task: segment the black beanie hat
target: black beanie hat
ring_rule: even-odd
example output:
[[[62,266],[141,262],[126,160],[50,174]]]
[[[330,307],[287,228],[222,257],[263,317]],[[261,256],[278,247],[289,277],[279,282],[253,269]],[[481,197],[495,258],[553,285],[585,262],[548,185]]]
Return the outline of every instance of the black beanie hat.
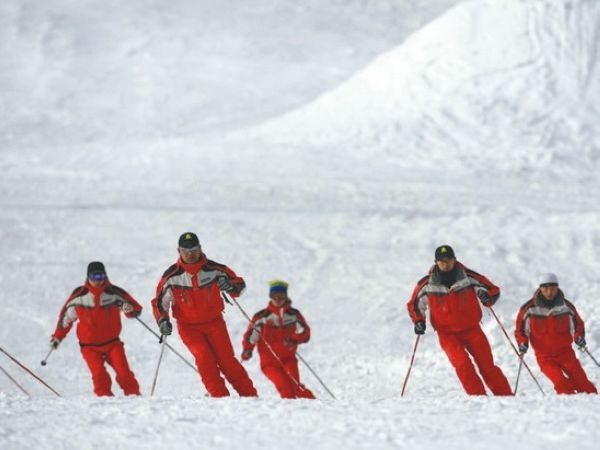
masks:
[[[440,260],[444,258],[455,258],[454,250],[448,245],[443,245],[436,248],[435,253],[435,259],[436,261]]]
[[[96,261],[88,263],[87,274],[88,278],[89,278],[91,274],[101,273],[102,274],[106,275],[106,271],[104,266],[102,262]]]
[[[178,244],[180,248],[191,249],[189,248],[199,247],[200,245],[197,235],[191,232],[187,232],[183,234],[182,234],[179,239]]]

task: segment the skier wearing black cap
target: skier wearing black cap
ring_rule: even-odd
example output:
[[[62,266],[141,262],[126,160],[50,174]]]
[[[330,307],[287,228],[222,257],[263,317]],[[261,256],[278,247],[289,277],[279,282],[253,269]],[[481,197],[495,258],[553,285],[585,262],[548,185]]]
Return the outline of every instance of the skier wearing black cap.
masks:
[[[429,273],[418,282],[407,305],[410,316],[414,324],[414,332],[419,335],[425,333],[426,325],[425,313],[429,308],[431,324],[437,333],[440,345],[446,354],[467,394],[472,395],[486,395],[485,385],[496,395],[513,395],[507,379],[500,368],[495,365],[490,345],[480,325],[482,314],[480,302],[485,306],[491,307],[500,296],[500,289],[484,276],[472,271],[456,260],[454,251],[449,245],[442,245],[435,250],[435,264],[430,268]]]
[[[85,284],[75,289],[60,311],[58,322],[50,342],[51,347],[56,349],[69,332],[73,325],[77,321],[77,333],[82,355],[87,364],[92,376],[94,392],[97,396],[113,396],[110,376],[105,366],[106,361],[116,372],[116,380],[126,395],[140,395],[139,385],[127,362],[123,343],[119,338],[121,330],[121,311],[129,318],[137,317],[141,313],[142,307],[131,295],[121,288],[110,283],[103,263],[96,261],[89,264]]]
[[[176,319],[179,336],[193,355],[202,380],[210,396],[215,397],[222,397],[231,395],[221,375],[222,373],[240,396],[256,396],[257,393],[245,369],[235,357],[233,348],[223,316],[224,304],[221,294],[222,290],[233,297],[241,296],[245,288],[245,281],[226,266],[207,259],[202,250],[198,237],[194,233],[186,232],[179,239],[178,246],[179,259],[165,272],[156,289],[156,295],[152,302],[153,312],[162,335],[172,334],[171,314]]]

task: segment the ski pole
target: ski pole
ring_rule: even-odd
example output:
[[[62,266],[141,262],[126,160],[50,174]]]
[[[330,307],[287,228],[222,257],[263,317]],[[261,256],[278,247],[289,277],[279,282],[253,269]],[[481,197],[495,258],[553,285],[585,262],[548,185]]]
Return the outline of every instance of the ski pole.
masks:
[[[0,366],[0,370],[25,394],[29,397],[31,397],[29,393],[9,374],[2,366]]]
[[[153,381],[151,389],[151,397],[154,394],[158,376],[159,370],[164,353],[164,348],[165,350],[167,337],[166,335],[162,335],[161,337],[162,341],[161,345],[161,349]]]
[[[41,362],[41,365],[44,366],[47,364],[47,361],[50,356],[55,349],[56,348],[52,347],[51,348],[45,357]]]
[[[584,346],[584,351],[593,361],[596,365],[596,366],[600,367],[600,365],[596,359],[594,357],[589,351],[586,346],[585,348]]]
[[[278,362],[284,370],[290,379],[302,390],[306,391],[306,388],[290,373],[281,360],[274,351],[265,338],[264,340],[261,333],[260,338],[267,348]],[[332,398],[337,399],[334,395],[323,382],[310,367],[301,355],[296,351],[296,355],[306,366]],[[223,292],[224,299],[231,304],[233,302],[238,308],[244,316],[248,321],[249,323],[253,323],[251,319],[235,298],[229,296]]]
[[[519,360],[518,372],[517,375],[514,388],[513,395],[516,396],[518,388],[519,380],[523,364],[523,362],[524,354],[521,354]]]
[[[412,355],[410,363],[403,385],[401,393],[401,397],[404,395],[405,391],[411,371],[414,361],[418,345],[421,335],[417,335],[416,338]]]
[[[170,345],[171,344],[166,343],[165,346],[181,359],[184,363],[190,367],[197,373],[198,373],[198,371],[196,367],[191,363],[183,356]],[[153,330],[143,321],[138,317],[135,317],[142,325],[156,337],[160,339],[160,335]]]
[[[61,395],[38,376],[35,374],[29,369],[22,364],[12,356],[8,353],[1,347],[0,348],[0,352],[4,353],[7,356],[24,370],[41,383],[50,390],[56,395],[60,397],[61,397]]]
[[[516,355],[520,358],[520,355],[516,347],[510,338],[504,327],[500,321],[493,308],[490,305],[489,308],[493,315],[496,321],[500,327],[504,335],[508,341]],[[525,367],[536,384],[542,394],[546,395],[541,386],[526,362],[523,359],[522,362]]]
[[[324,388],[329,394],[333,399],[337,399],[334,395],[327,387],[324,383],[316,373],[310,366],[304,358],[297,352],[296,353],[296,354],[301,361],[308,369]]]

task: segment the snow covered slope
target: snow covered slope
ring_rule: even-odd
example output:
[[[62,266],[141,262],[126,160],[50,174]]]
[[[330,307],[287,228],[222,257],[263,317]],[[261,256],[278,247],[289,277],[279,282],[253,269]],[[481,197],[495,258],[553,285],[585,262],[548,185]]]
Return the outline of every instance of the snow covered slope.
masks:
[[[600,159],[600,138],[597,125],[600,121],[600,92],[599,43],[600,3],[592,1],[575,2],[491,0],[465,2],[420,30],[396,48],[382,55],[338,88],[322,95],[314,102],[275,121],[267,127],[275,135],[294,142],[298,133],[321,146],[343,143],[379,158],[384,151],[401,158],[408,167],[435,166],[450,159],[461,159],[460,166],[477,170],[485,163],[509,171],[541,166],[560,174],[570,167],[569,176],[587,169],[595,170]]]
[[[1,143],[0,216],[1,345],[35,370],[64,395],[58,400],[0,355],[0,363],[35,396],[29,401],[0,373],[0,448],[63,448],[361,448],[595,448],[600,432],[595,425],[598,398],[542,396],[527,375],[523,373],[517,398],[466,398],[431,329],[421,341],[405,399],[398,396],[415,338],[404,306],[416,282],[429,268],[437,244],[452,244],[460,261],[498,282],[504,294],[494,310],[510,332],[517,309],[528,298],[538,272],[554,271],[587,323],[589,348],[598,355],[600,340],[597,262],[600,251],[598,77],[599,2],[581,0],[484,0],[459,4],[403,41],[406,31],[452,2],[417,2],[418,16],[404,15],[404,1],[258,2],[153,2],[5,2],[0,5],[1,97],[14,113],[0,116]],[[246,279],[249,288],[240,303],[251,314],[267,303],[267,280],[278,277],[290,281],[290,295],[312,326],[313,338],[300,352],[338,397],[333,401],[305,368],[301,377],[319,398],[316,402],[280,400],[253,360],[246,364],[262,398],[208,400],[196,374],[169,352],[161,369],[156,397],[148,396],[159,352],[156,340],[136,321],[126,321],[122,337],[145,396],[141,398],[92,398],[90,378],[72,334],[42,369],[40,365],[62,301],[82,281],[88,261],[103,259],[113,282],[128,289],[146,308],[141,318],[152,325],[149,302],[161,273],[175,258],[176,237],[185,230],[196,230],[209,257],[228,264]],[[518,363],[495,320],[485,313],[483,325],[502,369],[514,383]],[[246,323],[239,311],[228,306],[225,317],[238,352]],[[527,359],[548,395],[552,389],[529,354]],[[600,385],[600,371],[582,355],[590,379]],[[234,72],[253,80],[251,92],[229,77]],[[188,356],[178,337],[170,343]],[[204,50],[201,57],[188,50],[197,44]],[[200,21],[203,39],[193,39]],[[212,69],[202,73],[204,57]],[[397,21],[409,28],[394,30]]]
[[[299,105],[343,80],[379,52],[388,49],[457,0],[400,1],[382,0],[375,2],[352,0],[325,2],[318,0],[261,0],[249,2],[230,0],[179,0],[166,4],[161,0],[84,0],[54,0],[42,1],[2,0],[0,7],[0,74],[2,86],[0,102],[8,113],[0,118],[0,141],[1,145],[36,146],[80,144],[92,141],[124,142],[141,138],[177,137],[253,123]]]

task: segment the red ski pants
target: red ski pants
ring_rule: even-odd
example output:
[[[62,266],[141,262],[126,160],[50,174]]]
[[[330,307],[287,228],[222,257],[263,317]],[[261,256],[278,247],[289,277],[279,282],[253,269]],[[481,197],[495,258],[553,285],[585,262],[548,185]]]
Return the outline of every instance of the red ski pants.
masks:
[[[549,356],[536,353],[536,358],[541,371],[552,381],[555,390],[557,394],[597,393],[597,389],[587,377],[571,346],[563,352],[557,355]]]
[[[466,393],[470,395],[487,395],[483,381],[494,395],[513,395],[509,382],[499,367],[495,365],[490,345],[481,327],[478,325],[467,330],[455,333],[438,332],[438,338],[441,346],[455,370],[460,381]],[[475,369],[473,362],[474,361],[482,378],[483,382]]]
[[[257,392],[245,369],[235,357],[234,352],[225,322],[221,316],[214,320],[203,324],[185,324],[178,321],[178,330],[183,342],[193,355],[202,381],[211,397],[222,397],[231,395],[230,394],[221,375],[221,372],[240,396],[257,397]]]
[[[301,398],[308,399],[315,399],[314,394],[299,381],[299,373],[297,361],[295,358],[282,360],[283,366],[279,364],[266,366],[261,368],[266,377],[274,384],[282,399],[289,399]]]
[[[85,346],[81,347],[81,352],[84,359],[87,364],[92,376],[94,392],[97,396],[113,396],[111,389],[111,378],[105,366],[105,361],[114,369],[116,376],[116,381],[122,389],[125,395],[140,395],[139,385],[134,374],[130,369],[126,357],[123,343],[118,340],[112,343],[100,346]]]

